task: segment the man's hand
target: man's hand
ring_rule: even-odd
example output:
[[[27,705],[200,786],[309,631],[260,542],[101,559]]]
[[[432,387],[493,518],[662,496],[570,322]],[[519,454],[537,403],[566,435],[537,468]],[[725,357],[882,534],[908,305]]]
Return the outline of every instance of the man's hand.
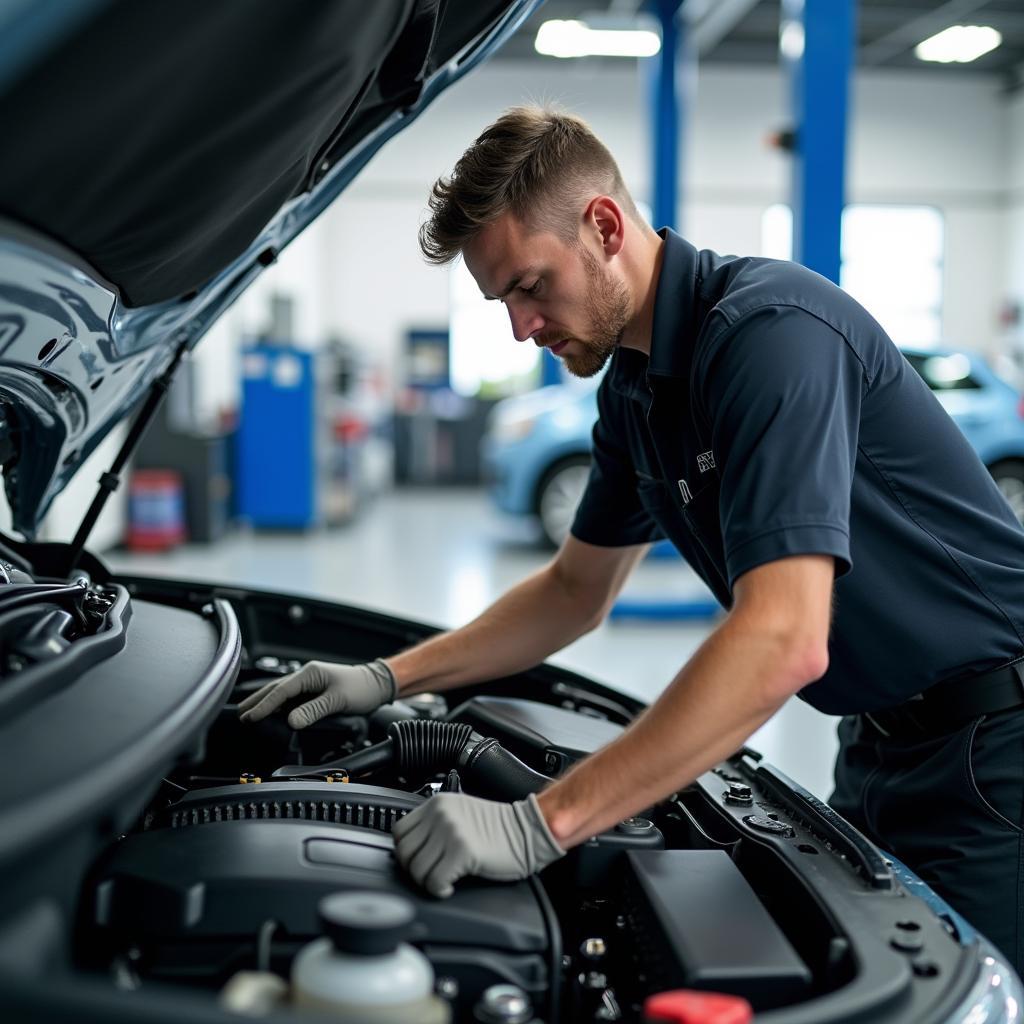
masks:
[[[267,684],[239,704],[241,722],[256,722],[271,714],[286,701],[302,694],[316,694],[315,698],[292,710],[287,719],[289,725],[297,730],[310,725],[329,714],[343,713],[356,715],[371,713],[384,704],[393,701],[397,694],[397,683],[388,665],[382,659],[363,665],[342,665],[316,661],[309,662],[296,672]]]
[[[475,875],[499,881],[519,880],[539,871],[565,853],[555,840],[541,813],[535,795],[511,804],[494,802],[462,794],[441,793],[436,795],[397,823],[392,830],[396,845],[396,857],[417,882],[438,898],[453,894],[453,883],[466,875]]]

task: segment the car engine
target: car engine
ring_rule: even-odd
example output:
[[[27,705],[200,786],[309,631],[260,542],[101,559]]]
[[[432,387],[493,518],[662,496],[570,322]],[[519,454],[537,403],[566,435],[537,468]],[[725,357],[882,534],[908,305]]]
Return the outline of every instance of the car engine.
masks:
[[[456,1019],[469,1019],[484,993],[495,985],[515,985],[547,1019],[558,1019],[563,940],[568,939],[547,889],[537,878],[509,884],[466,878],[449,900],[436,900],[415,888],[395,863],[390,831],[395,822],[437,791],[463,790],[496,798],[523,796],[550,780],[512,750],[540,767],[560,769],[622,731],[607,720],[524,699],[477,696],[449,711],[441,696],[423,695],[385,707],[367,719],[334,717],[298,734],[282,726],[283,715],[259,727],[237,725],[234,706],[267,680],[261,675],[240,684],[210,735],[211,754],[201,765],[167,778],[136,832],[126,836],[95,867],[79,924],[88,968],[111,970],[127,985],[148,980],[221,989],[238,970],[256,968],[286,977],[297,951],[322,933],[316,910],[323,897],[339,892],[399,893],[416,906],[416,923],[410,937],[428,957]],[[609,882],[614,859],[626,852],[664,849],[664,836],[648,819],[634,819],[588,845],[574,867],[593,886]],[[260,755],[243,754],[241,764],[257,770],[222,777],[224,753],[239,744],[262,748]],[[587,981],[595,1003],[614,1003],[615,994],[594,970]],[[274,767],[266,760],[273,749],[302,763]],[[598,967],[600,942],[589,935],[590,960]]]
[[[464,791],[496,799],[521,798],[550,780],[540,769],[557,772],[617,736],[622,729],[591,707],[587,713],[509,696],[475,696],[450,710],[441,696],[425,694],[387,706],[366,719],[333,717],[299,733],[285,727],[281,715],[259,727],[238,725],[234,707],[267,680],[259,675],[240,684],[212,730],[205,762],[168,778],[135,832],[116,844],[95,867],[79,926],[91,968],[111,971],[127,985],[150,981],[223,989],[237,972],[254,968],[287,978],[296,953],[322,933],[316,909],[325,896],[340,892],[400,894],[414,904],[417,918],[410,936],[429,960],[455,1020],[475,1019],[493,986],[513,986],[545,1021],[636,1018],[645,993],[685,981],[721,991],[740,991],[762,1008],[791,1002],[809,991],[812,973],[723,849],[666,849],[662,808],[629,820],[580,847],[539,878],[509,884],[466,878],[448,900],[436,900],[413,887],[395,862],[390,831],[396,821],[437,791]],[[254,770],[228,777],[225,752],[243,747],[236,763]],[[721,914],[734,914],[744,927],[722,932]],[[296,665],[264,659],[262,667],[288,671]],[[274,767],[270,753],[298,761]]]

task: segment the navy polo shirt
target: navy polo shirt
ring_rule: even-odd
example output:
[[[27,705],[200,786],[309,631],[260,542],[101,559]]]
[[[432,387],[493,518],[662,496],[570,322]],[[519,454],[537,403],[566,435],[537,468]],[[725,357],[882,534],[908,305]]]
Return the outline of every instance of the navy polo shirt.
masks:
[[[669,230],[657,288],[650,357],[631,349],[617,349],[599,389],[591,474],[571,530],[574,536],[591,544],[617,547],[669,538],[727,608],[738,577],[759,565],[792,555],[819,554],[834,557],[836,570],[829,671],[800,695],[828,714],[856,713],[898,704],[936,682],[997,667],[1024,655],[1024,532],[974,451],[941,405],[873,318],[842,289],[794,263],[722,256],[695,248]]]

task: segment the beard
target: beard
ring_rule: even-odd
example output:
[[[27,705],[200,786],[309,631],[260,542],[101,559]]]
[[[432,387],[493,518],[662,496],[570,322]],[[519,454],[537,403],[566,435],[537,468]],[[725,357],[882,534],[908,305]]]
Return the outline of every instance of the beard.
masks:
[[[568,371],[576,377],[589,378],[600,372],[620,342],[631,313],[630,294],[625,284],[603,269],[594,256],[585,248],[581,248],[581,257],[587,280],[587,289],[584,303],[588,319],[586,336],[568,336],[564,338],[544,339],[546,344],[568,339],[578,351],[571,354],[567,352],[561,356]]]

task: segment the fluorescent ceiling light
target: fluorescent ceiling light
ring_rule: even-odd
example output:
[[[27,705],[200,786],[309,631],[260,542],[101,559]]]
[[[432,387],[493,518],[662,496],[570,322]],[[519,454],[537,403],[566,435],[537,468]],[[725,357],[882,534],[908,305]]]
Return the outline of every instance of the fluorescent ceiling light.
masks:
[[[584,21],[574,20],[549,20],[539,27],[535,41],[535,49],[540,54],[563,58],[591,56],[648,57],[657,54],[662,46],[658,32],[642,29],[605,29],[593,28]]]
[[[998,47],[1002,41],[1002,36],[996,29],[986,26],[957,25],[949,28],[919,43],[915,48],[915,54],[920,60],[947,63],[966,63],[974,60]]]

